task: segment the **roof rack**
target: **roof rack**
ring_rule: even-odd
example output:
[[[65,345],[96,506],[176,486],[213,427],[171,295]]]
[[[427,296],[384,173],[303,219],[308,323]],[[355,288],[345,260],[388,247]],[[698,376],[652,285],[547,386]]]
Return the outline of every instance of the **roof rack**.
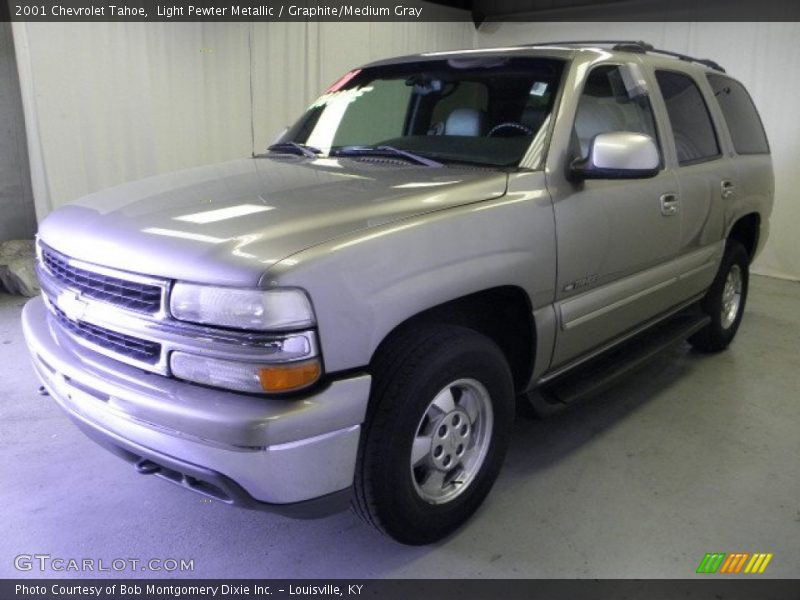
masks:
[[[614,51],[623,51],[643,54],[652,53],[674,57],[684,61],[697,63],[721,72],[725,73],[725,69],[715,61],[707,59],[699,59],[680,53],[664,50],[657,49],[652,45],[642,41],[622,40],[599,40],[577,41],[558,41],[534,44],[530,44],[530,46],[543,46],[566,45],[584,46],[589,45],[610,45]]]

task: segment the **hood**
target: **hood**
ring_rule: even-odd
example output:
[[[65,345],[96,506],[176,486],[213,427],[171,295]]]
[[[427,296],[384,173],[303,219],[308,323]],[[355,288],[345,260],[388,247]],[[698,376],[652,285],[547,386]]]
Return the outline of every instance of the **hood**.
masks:
[[[39,239],[63,254],[89,262],[148,275],[213,284],[254,287],[267,269],[284,258],[325,241],[415,215],[502,196],[506,188],[507,174],[496,171],[445,167],[433,168],[342,159],[309,160],[299,157],[254,157],[162,175],[94,193],[55,211],[40,224]]]

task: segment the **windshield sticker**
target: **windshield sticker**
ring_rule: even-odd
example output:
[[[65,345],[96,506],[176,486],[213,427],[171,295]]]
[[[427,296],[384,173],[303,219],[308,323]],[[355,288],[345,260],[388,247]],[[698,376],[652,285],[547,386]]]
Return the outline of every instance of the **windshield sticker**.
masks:
[[[531,88],[529,95],[542,97],[546,92],[549,85],[545,82],[535,82]]]
[[[337,91],[343,87],[361,72],[361,69],[357,69],[347,73],[327,89],[325,93],[326,94],[332,93]]]

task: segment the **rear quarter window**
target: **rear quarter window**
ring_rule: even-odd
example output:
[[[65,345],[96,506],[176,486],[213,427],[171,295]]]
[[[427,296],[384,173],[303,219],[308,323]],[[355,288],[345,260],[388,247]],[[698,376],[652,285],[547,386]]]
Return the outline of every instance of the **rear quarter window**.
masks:
[[[728,127],[735,150],[738,154],[756,154],[769,153],[769,144],[760,117],[750,96],[742,84],[737,81],[727,77],[708,73],[707,77]]]

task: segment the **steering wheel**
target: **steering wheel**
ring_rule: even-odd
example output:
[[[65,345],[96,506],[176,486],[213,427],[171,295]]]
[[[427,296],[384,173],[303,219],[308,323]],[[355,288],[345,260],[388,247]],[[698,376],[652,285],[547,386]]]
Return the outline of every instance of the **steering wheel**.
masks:
[[[494,126],[488,133],[486,137],[491,137],[497,132],[503,129],[513,129],[519,132],[523,135],[532,135],[534,130],[520,123],[516,122],[505,122]]]

